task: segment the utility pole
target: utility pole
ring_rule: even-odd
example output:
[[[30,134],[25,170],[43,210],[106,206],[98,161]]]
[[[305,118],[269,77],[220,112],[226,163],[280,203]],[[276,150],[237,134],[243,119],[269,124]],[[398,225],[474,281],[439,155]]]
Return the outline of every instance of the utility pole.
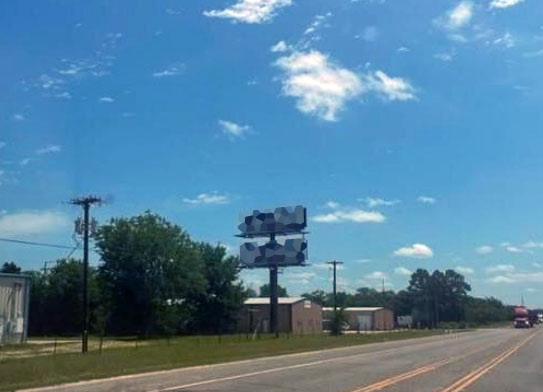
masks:
[[[336,285],[337,277],[337,265],[340,265],[344,263],[334,260],[332,261],[327,262],[327,264],[333,265],[333,300],[334,314],[336,314],[337,308],[337,289]]]
[[[102,199],[96,196],[84,196],[86,197],[81,197],[70,200],[70,204],[80,206],[83,208],[83,239],[84,243],[83,254],[83,322],[82,345],[82,352],[85,353],[88,351],[88,320],[89,322],[88,313],[88,265],[89,263],[88,258],[89,226],[89,217],[90,207],[95,204],[103,203]]]
[[[43,271],[45,276],[47,272],[47,266],[48,262],[46,261],[44,261],[44,266]]]

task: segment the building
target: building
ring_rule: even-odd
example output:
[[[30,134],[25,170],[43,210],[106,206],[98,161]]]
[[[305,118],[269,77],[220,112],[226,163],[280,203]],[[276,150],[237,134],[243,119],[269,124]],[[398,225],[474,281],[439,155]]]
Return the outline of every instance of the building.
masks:
[[[322,310],[321,306],[309,300],[299,297],[280,297],[278,300],[278,328],[280,333],[290,333],[301,334],[318,333],[322,332]],[[270,298],[249,298],[244,303],[238,326],[239,332],[252,333],[256,332],[265,333],[270,332]]]
[[[26,342],[28,325],[29,298],[30,296],[30,277],[18,274],[6,274],[0,273],[0,345],[9,344],[17,344]]]
[[[392,311],[382,307],[349,307],[342,309],[346,317],[347,327],[348,330],[366,331],[377,331],[392,330],[394,327],[394,314]],[[325,326],[328,324],[332,317],[334,309],[330,307],[323,308],[323,317]]]

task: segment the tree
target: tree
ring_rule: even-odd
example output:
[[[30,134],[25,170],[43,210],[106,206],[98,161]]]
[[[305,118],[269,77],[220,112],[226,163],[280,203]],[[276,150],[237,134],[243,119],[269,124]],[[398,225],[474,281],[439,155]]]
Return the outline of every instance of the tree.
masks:
[[[244,300],[248,294],[239,281],[239,269],[238,271],[239,259],[237,256],[228,256],[224,247],[220,245],[214,246],[203,242],[198,244],[198,248],[202,257],[204,266],[204,274],[207,284],[205,291],[196,298],[196,308],[194,329],[199,332],[210,332],[219,333],[231,331],[235,324],[236,318],[242,306]]]
[[[174,333],[186,329],[192,321],[196,310],[197,299],[206,292],[205,266],[202,260],[200,249],[180,227],[169,222],[164,218],[150,212],[129,218],[114,218],[107,224],[100,227],[96,234],[96,245],[103,262],[99,269],[99,279],[105,305],[108,310],[108,332],[119,334],[140,334],[147,336],[154,334]]]
[[[265,284],[260,287],[259,292],[259,297],[270,297],[270,286],[269,284]],[[278,284],[277,293],[278,297],[288,297],[287,289],[279,285]]]
[[[18,266],[17,266],[15,262],[5,262],[0,270],[0,273],[6,273],[17,274],[21,273],[21,268]]]
[[[328,298],[328,294],[322,290],[317,290],[310,293],[306,293],[302,294],[302,297],[322,306],[325,307],[329,306]]]

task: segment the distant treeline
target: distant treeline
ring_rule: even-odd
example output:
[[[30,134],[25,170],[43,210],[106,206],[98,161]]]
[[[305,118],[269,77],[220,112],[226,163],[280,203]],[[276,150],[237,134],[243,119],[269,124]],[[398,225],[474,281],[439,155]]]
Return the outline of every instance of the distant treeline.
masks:
[[[474,326],[512,320],[513,316],[513,310],[511,306],[506,306],[499,300],[495,298],[476,298],[469,295],[471,288],[462,275],[452,270],[441,271],[437,270],[430,274],[426,269],[419,269],[411,275],[409,285],[406,289],[397,292],[391,291],[379,291],[372,288],[361,287],[353,294],[343,292],[337,293],[337,307],[385,307],[393,310],[396,316],[403,315],[412,315],[415,326],[428,327],[434,328],[448,324],[458,326]],[[325,306],[333,306],[333,294],[322,291],[315,291],[302,296]]]
[[[156,214],[148,212],[129,218],[115,218],[100,227],[94,235],[95,248],[101,259],[98,267],[89,267],[89,304],[91,333],[102,335],[132,335],[147,336],[186,333],[225,333],[233,331],[244,299],[258,294],[245,287],[239,277],[239,260],[237,256],[228,255],[224,246],[193,241],[185,231]],[[371,288],[360,288],[353,294],[341,292],[337,294],[338,306],[382,306],[392,309],[396,315],[413,315],[416,324],[426,327],[435,327],[448,322],[478,324],[509,320],[513,311],[495,298],[481,299],[468,296],[470,289],[463,276],[451,270],[430,272],[420,269],[412,274],[408,288],[399,292],[387,291],[381,292]],[[73,259],[62,259],[46,272],[40,270],[25,272],[32,276],[29,328],[30,335],[67,335],[80,333],[82,329],[82,261]],[[332,306],[332,293],[316,291],[303,296],[323,305]],[[19,273],[20,269],[13,263],[5,263],[2,272]],[[260,287],[260,296],[269,296],[269,285]],[[286,289],[280,287],[279,296],[287,296]]]

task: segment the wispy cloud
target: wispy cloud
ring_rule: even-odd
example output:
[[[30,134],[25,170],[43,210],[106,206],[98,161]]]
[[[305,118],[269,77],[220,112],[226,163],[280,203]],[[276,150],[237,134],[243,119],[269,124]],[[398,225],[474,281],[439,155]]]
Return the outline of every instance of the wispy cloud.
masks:
[[[30,158],[25,158],[19,161],[20,166],[26,166],[34,159]]]
[[[486,268],[485,271],[489,274],[504,272],[514,272],[516,268],[513,265],[509,264],[498,264],[500,265],[491,266]]]
[[[398,275],[406,276],[410,276],[412,275],[412,271],[404,267],[398,267],[394,269],[394,273]]]
[[[519,248],[515,246],[507,246],[506,249],[508,252],[513,253],[522,253],[527,252],[526,250]]]
[[[39,155],[47,154],[52,153],[57,153],[62,151],[62,147],[59,145],[47,145],[46,147],[36,150],[36,154]]]
[[[159,78],[176,76],[184,74],[186,70],[186,66],[183,64],[177,64],[169,66],[169,67],[159,71],[152,73],[152,77]]]
[[[271,52],[275,53],[279,53],[287,51],[289,48],[285,41],[279,41],[277,44],[273,45],[270,49]]]
[[[473,268],[467,267],[458,266],[454,268],[455,271],[461,274],[466,275],[470,275],[475,273],[473,272],[475,272]]]
[[[398,257],[421,258],[429,258],[433,257],[434,253],[432,249],[424,244],[416,243],[411,246],[399,248],[393,252],[393,255]]]
[[[417,199],[417,201],[423,204],[427,204],[432,205],[436,203],[437,201],[434,197],[424,196],[419,196]]]
[[[361,34],[357,34],[354,38],[357,39],[361,39],[367,42],[375,42],[377,39],[379,34],[379,30],[374,26],[366,26],[362,32]]]
[[[232,139],[237,139],[244,138],[248,132],[249,133],[251,128],[247,125],[242,125],[229,121],[223,120],[219,120],[218,123],[221,128],[222,132],[227,135]]]
[[[516,42],[511,33],[507,32],[501,36],[497,38],[494,39],[493,44],[499,46],[506,48],[510,48],[514,47]]]
[[[3,149],[7,144],[6,142],[2,141],[0,141],[0,149]]]
[[[326,214],[318,215],[313,217],[313,221],[323,223],[342,223],[346,222],[365,223],[381,223],[385,221],[386,217],[379,212],[372,211],[368,211],[356,209],[351,209],[353,210],[336,211]]]
[[[98,100],[99,102],[104,103],[112,103],[116,100],[115,99],[111,97],[106,96],[104,97],[100,97]]]
[[[539,242],[529,241],[522,246],[525,248],[530,249],[539,248],[543,248],[543,242]]]
[[[366,203],[369,208],[373,208],[383,206],[392,206],[396,205],[400,203],[400,200],[386,200],[381,198],[377,198],[367,197],[366,198],[358,199],[360,201]]]
[[[440,52],[433,55],[433,59],[434,58],[441,61],[448,62],[452,61],[454,58],[455,54],[453,51],[449,51],[447,52]]]
[[[313,221],[321,223],[343,223],[347,222],[362,223],[381,223],[385,221],[386,217],[378,211],[368,211],[356,208],[342,206],[336,202],[331,201],[327,203],[327,207],[333,210],[332,212],[325,214],[317,215],[312,218]]]
[[[26,212],[8,213],[0,216],[0,236],[23,236],[43,234],[57,231],[70,225],[69,219],[62,213],[54,211],[34,211],[30,212]]]
[[[13,115],[13,120],[18,121],[23,121],[25,120],[25,116],[23,114],[17,113]]]
[[[259,24],[271,21],[276,15],[278,10],[292,4],[292,0],[239,0],[238,2],[229,7],[222,10],[212,10],[202,12],[205,16],[210,17],[230,19],[234,22],[239,22],[251,24]]]
[[[483,255],[492,253],[494,249],[490,246],[488,245],[484,245],[475,249],[476,253],[481,254]]]
[[[382,71],[379,70],[368,74],[364,77],[365,83],[365,88],[369,91],[375,92],[379,96],[385,100],[390,101],[404,101],[416,99],[415,90],[408,81],[399,77],[391,77]]]
[[[304,35],[308,35],[314,33],[319,29],[323,27],[329,26],[326,24],[327,19],[329,19],[332,15],[331,11],[326,14],[322,15],[317,15],[315,16],[313,21],[309,27],[304,31]]]
[[[192,199],[188,198],[184,198],[183,201],[184,203],[193,205],[212,204],[226,204],[230,203],[231,199],[227,194],[221,194],[217,192],[212,192],[210,193],[203,193],[198,195]]]
[[[472,1],[462,1],[456,5],[456,6],[445,13],[445,14],[434,20],[435,24],[446,29],[452,30],[456,30],[461,28],[467,25],[471,21],[473,14],[473,10],[474,6]]]
[[[518,4],[524,1],[525,0],[492,0],[489,6],[489,8],[493,9],[494,8],[502,9],[517,5]]]

